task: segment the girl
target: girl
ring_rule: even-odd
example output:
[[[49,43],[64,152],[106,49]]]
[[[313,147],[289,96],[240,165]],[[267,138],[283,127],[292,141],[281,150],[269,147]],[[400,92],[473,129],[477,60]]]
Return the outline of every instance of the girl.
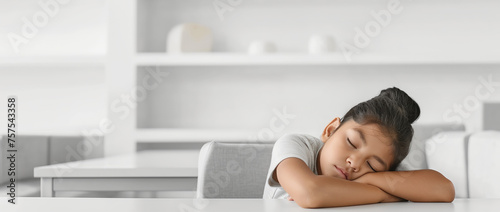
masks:
[[[420,116],[420,110],[418,104],[402,90],[394,87],[384,90],[377,96],[367,101],[360,103],[349,110],[342,119],[338,118],[333,119],[325,128],[320,139],[307,135],[292,134],[281,137],[274,146],[263,198],[287,198],[294,201],[300,206],[306,208],[332,207],[365,204],[383,202],[409,201],[420,202],[452,202],[455,196],[453,183],[435,170],[395,171],[396,168],[409,152],[409,145],[414,133],[411,124]]]

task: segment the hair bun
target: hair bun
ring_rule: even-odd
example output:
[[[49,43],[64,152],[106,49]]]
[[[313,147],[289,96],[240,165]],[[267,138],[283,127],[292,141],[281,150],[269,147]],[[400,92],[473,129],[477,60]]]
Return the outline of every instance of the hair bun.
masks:
[[[419,117],[420,113],[420,108],[418,104],[405,92],[396,87],[392,87],[381,91],[381,92],[378,97],[386,97],[390,99],[395,102],[400,109],[405,115],[409,123],[413,123]]]

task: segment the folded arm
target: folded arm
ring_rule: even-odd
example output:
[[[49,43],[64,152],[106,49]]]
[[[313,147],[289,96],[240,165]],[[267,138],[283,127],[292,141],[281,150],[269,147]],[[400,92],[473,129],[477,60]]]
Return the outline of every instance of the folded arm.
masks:
[[[455,192],[453,183],[437,171],[426,169],[428,170],[404,171],[394,171],[371,173],[366,174],[354,181],[378,187],[388,193],[401,198],[415,202],[452,202],[455,196]]]
[[[303,161],[297,158],[287,158],[278,165],[272,177],[278,181],[285,190],[294,200],[300,206],[306,208],[332,207],[375,203],[382,202],[389,202],[400,201],[401,199],[389,194],[376,186],[364,183],[360,183],[337,178],[320,175],[315,175]]]

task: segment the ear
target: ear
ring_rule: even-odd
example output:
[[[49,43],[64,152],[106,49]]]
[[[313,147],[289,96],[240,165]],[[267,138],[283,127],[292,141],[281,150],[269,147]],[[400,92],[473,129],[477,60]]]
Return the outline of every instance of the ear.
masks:
[[[328,138],[332,136],[335,130],[339,127],[341,122],[339,117],[336,117],[326,126],[322,134],[321,139],[324,143],[325,142],[329,139]]]

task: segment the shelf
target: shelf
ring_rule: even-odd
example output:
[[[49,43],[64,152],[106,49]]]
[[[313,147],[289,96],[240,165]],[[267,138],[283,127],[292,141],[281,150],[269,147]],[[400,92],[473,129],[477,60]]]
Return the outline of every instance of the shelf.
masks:
[[[293,54],[278,54],[256,55],[249,55],[241,53],[200,53],[178,54],[152,53],[143,53],[137,55],[136,60],[137,65],[153,65],[176,66],[214,66],[237,65],[316,65],[341,64],[346,63],[341,54],[321,55]]]
[[[215,141],[226,142],[260,142],[254,139],[249,139],[252,137],[256,137],[258,131],[249,131],[227,130],[219,130],[197,129],[138,129],[136,135],[137,143],[184,143],[188,142],[195,143]],[[262,142],[275,142],[274,141],[259,141]]]
[[[48,66],[100,66],[104,67],[105,63],[105,56],[0,56],[0,66],[17,67],[43,66],[47,67]]]
[[[136,55],[136,65],[141,66],[229,66],[282,65],[343,65],[347,66],[352,65],[473,65],[486,64],[500,65],[500,58],[490,57],[482,57],[474,58],[462,56],[449,57],[427,55],[424,57],[417,57],[397,55],[386,55],[368,54],[352,55],[352,61],[348,61],[341,53],[336,53],[319,55],[301,54],[282,54],[250,55],[242,53],[194,53],[178,54],[156,53],[141,53]]]

